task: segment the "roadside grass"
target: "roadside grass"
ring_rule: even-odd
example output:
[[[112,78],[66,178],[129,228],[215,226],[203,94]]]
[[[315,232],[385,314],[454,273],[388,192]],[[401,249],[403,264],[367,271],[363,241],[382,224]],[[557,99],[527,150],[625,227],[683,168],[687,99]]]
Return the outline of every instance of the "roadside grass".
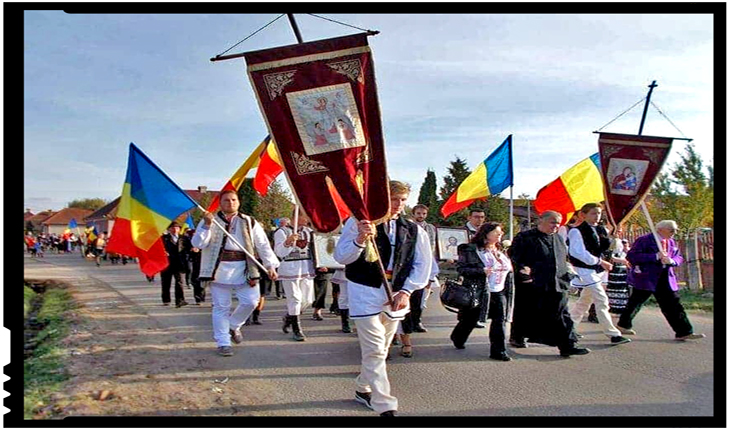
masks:
[[[32,289],[26,285],[24,285],[24,319],[27,319],[31,308],[33,299],[36,297],[36,293]]]
[[[60,341],[69,333],[68,312],[76,307],[71,296],[64,288],[47,288],[44,293],[38,294],[26,286],[24,293],[25,298],[31,297],[26,315],[33,317],[33,311],[37,309],[36,319],[29,328],[27,324],[25,330],[42,327],[32,339],[36,346],[24,361],[24,419],[34,419],[49,403],[50,396],[59,390],[63,382],[69,378],[63,363],[65,353]],[[48,417],[50,411],[46,411],[40,417]],[[32,296],[26,290],[31,290]]]

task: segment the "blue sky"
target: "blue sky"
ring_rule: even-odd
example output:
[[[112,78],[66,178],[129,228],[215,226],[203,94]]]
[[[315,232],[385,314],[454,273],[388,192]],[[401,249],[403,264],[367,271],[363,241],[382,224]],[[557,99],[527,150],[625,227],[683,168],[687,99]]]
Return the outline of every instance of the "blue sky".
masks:
[[[390,177],[410,182],[414,189],[409,203],[413,205],[428,168],[435,170],[440,187],[450,161],[459,156],[473,168],[511,133],[514,140],[515,196],[525,192],[531,196],[573,164],[597,151],[596,131],[645,96],[652,79],[659,83],[651,99],[694,144],[707,165],[713,161],[713,15],[651,14],[460,14],[438,15],[321,14],[329,18],[382,33],[370,38],[383,120]],[[121,193],[130,141],[140,148],[183,188],[220,188],[267,133],[246,72],[244,59],[214,62],[209,60],[275,18],[278,14],[107,14],[69,14],[59,11],[26,11],[24,18],[24,207],[35,211],[64,208],[72,199],[99,198],[111,200]],[[230,52],[252,51],[297,42],[287,19],[283,17]],[[359,31],[299,13],[295,16],[305,41],[352,34]],[[679,137],[683,136],[651,106],[643,134]],[[604,132],[637,133],[643,103],[605,128]],[[686,142],[676,141],[668,163],[677,162]]]

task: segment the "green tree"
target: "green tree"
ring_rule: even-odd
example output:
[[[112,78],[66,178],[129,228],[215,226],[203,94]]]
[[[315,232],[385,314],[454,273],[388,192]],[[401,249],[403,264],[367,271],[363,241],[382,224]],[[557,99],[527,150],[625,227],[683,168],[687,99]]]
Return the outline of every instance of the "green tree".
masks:
[[[99,198],[88,198],[86,199],[80,199],[71,201],[67,206],[69,208],[75,208],[86,209],[90,210],[95,211],[106,205],[108,203],[106,200]]]
[[[239,211],[250,215],[256,216],[256,212],[260,201],[260,197],[253,187],[253,178],[245,178],[238,192],[240,204]]]
[[[445,220],[441,215],[440,210],[443,205],[459,186],[471,173],[465,161],[457,156],[455,160],[450,162],[450,165],[447,169],[447,175],[443,177],[444,185],[439,189],[439,194],[441,198],[441,203],[438,208],[438,220],[437,224],[444,226],[456,226],[463,225],[469,213],[468,207],[448,216]]]
[[[257,207],[253,213],[256,219],[268,227],[274,225],[274,220],[281,217],[291,217],[294,206],[292,197],[288,190],[284,188],[279,180],[275,180],[270,186],[267,193],[264,197],[257,196],[259,200]]]
[[[429,207],[428,215],[426,221],[430,223],[434,223],[438,222],[439,218],[438,212],[440,207],[440,203],[437,194],[437,183],[436,176],[433,170],[429,169],[428,168],[425,179],[420,189],[418,200],[418,204],[423,204]]]

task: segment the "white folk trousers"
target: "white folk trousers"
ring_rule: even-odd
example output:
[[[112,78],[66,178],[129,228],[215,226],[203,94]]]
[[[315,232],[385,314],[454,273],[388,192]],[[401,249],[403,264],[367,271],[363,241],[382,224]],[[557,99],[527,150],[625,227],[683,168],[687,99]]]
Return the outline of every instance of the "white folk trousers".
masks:
[[[589,310],[591,303],[595,304],[596,314],[605,335],[609,337],[620,336],[621,332],[616,328],[612,321],[609,311],[609,300],[604,287],[601,283],[597,283],[582,288],[579,299],[570,311],[570,315],[575,327],[579,324],[587,311]]]
[[[212,301],[212,313],[213,335],[218,347],[223,346],[231,346],[231,340],[229,330],[241,328],[241,326],[251,314],[258,304],[260,296],[260,289],[258,284],[252,287],[247,284],[242,286],[235,286],[212,283],[210,288]],[[232,299],[232,293],[237,295],[238,303],[237,307],[231,313]]]
[[[390,385],[387,374],[386,359],[391,340],[399,324],[399,320],[391,320],[383,313],[373,316],[354,319],[361,351],[361,370],[356,379],[356,391],[371,393],[371,404],[375,412],[379,413],[398,409],[398,403],[396,398],[390,395]]]
[[[284,288],[287,302],[287,313],[292,316],[301,315],[302,311],[304,310],[312,304],[314,300],[314,282],[312,278],[301,278],[303,279],[285,280],[281,280],[282,287]]]

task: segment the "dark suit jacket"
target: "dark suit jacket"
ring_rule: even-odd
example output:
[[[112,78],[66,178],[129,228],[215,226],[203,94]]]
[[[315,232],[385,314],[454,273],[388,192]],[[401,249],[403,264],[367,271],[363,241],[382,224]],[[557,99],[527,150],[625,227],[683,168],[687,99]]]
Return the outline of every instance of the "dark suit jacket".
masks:
[[[176,244],[172,242],[172,238],[169,233],[165,233],[162,237],[163,243],[168,257],[169,265],[164,271],[177,272],[184,272],[186,268],[185,260],[186,256],[185,250],[185,242],[182,236],[179,236]]]
[[[509,252],[513,265],[516,285],[530,285],[538,290],[563,292],[570,289],[570,277],[567,264],[567,249],[563,240],[558,234],[548,235],[541,232],[536,228],[516,234]],[[531,272],[528,276],[520,272],[525,267],[530,267]],[[545,240],[552,244],[552,253],[545,244]]]

